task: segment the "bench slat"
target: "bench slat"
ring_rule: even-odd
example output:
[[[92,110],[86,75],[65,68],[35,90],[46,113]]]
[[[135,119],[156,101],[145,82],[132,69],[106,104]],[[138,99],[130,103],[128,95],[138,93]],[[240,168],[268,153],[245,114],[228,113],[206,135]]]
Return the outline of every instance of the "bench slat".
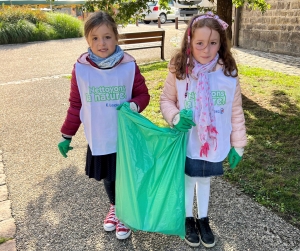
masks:
[[[145,31],[141,32],[125,33],[118,34],[120,35],[119,40],[135,38],[152,37],[160,36],[161,38],[164,34],[165,32],[164,30],[160,30],[158,31]]]
[[[120,41],[120,44],[131,44],[146,43],[160,41],[162,41],[162,37],[150,37],[152,38],[148,38],[132,39],[124,40]]]
[[[149,49],[147,48],[160,48],[162,47],[161,43],[153,42],[155,43],[143,44],[134,44],[124,45],[120,45],[121,48],[126,51],[127,50],[141,49],[145,48]]]
[[[148,49],[153,48],[159,48],[162,46],[148,46],[150,47],[147,46],[145,47],[130,47],[122,49],[125,51],[132,50]]]

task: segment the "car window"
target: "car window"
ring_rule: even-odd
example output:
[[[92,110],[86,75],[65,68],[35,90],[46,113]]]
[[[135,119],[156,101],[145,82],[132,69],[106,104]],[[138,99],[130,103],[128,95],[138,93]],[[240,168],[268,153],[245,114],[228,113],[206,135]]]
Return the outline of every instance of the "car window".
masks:
[[[148,2],[147,4],[149,7],[154,6],[156,6],[157,2],[158,1],[153,1],[155,2]]]
[[[170,6],[174,6],[174,2],[173,1],[169,1],[168,4]]]

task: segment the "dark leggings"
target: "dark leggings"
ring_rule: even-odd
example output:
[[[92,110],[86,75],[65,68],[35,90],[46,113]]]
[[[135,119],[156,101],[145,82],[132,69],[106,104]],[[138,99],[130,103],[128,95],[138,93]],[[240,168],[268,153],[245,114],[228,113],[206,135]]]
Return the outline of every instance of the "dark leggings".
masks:
[[[108,181],[110,180],[103,179],[105,189],[111,204],[115,205],[115,181]]]

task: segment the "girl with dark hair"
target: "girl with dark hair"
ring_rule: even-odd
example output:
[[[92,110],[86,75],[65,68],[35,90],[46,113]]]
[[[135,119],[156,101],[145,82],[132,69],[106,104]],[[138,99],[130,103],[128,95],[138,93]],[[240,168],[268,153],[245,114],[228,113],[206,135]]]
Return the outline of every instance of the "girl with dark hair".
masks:
[[[104,221],[103,227],[105,231],[112,231],[116,230],[116,237],[119,239],[125,239],[129,237],[131,233],[130,229],[120,222],[115,214],[115,192],[117,137],[117,107],[124,102],[128,102],[132,111],[141,112],[145,109],[149,102],[150,97],[144,79],[133,57],[123,51],[118,44],[118,32],[116,23],[111,16],[104,12],[98,11],[89,16],[85,23],[84,30],[86,40],[89,46],[88,51],[80,56],[74,66],[71,79],[70,104],[65,121],[61,129],[62,137],[58,147],[62,155],[66,157],[69,150],[73,149],[70,145],[72,137],[75,135],[81,123],[84,125],[85,134],[88,144],[86,160],[86,175],[99,181],[103,179],[105,188],[110,202],[110,209]]]
[[[185,32],[180,50],[172,58],[169,65],[169,71],[160,100],[161,111],[165,119],[171,126],[180,131],[188,132],[188,137],[185,170],[185,188],[186,232],[185,241],[192,247],[200,246],[200,242],[206,247],[214,247],[215,239],[209,224],[208,210],[210,191],[210,177],[223,174],[223,160],[228,156],[230,167],[234,169],[241,159],[247,142],[244,115],[242,107],[241,90],[238,79],[238,69],[230,50],[226,35],[227,24],[217,16],[209,12],[203,15],[199,15],[192,18]],[[193,203],[195,186],[196,188],[197,214],[196,220],[193,215]]]

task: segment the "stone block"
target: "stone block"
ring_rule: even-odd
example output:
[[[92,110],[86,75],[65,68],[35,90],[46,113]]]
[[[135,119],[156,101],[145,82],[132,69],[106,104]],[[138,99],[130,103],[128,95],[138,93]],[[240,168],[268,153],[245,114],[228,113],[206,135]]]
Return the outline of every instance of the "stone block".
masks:
[[[13,238],[15,236],[16,230],[16,226],[13,218],[10,218],[6,220],[0,222],[0,236],[2,237],[9,238]]]
[[[297,10],[293,11],[293,16],[298,17],[300,17],[300,8]],[[299,24],[300,23],[300,19],[298,19],[297,24]]]
[[[277,8],[276,4],[268,3],[271,5],[269,10],[273,10],[272,11],[277,9]]]
[[[277,17],[273,17],[272,19],[271,17],[270,24],[272,24],[273,25],[277,23]]]
[[[290,18],[286,17],[280,17],[279,19],[279,23],[277,24],[290,24]]]
[[[267,30],[267,25],[263,24],[256,24],[255,27],[255,29],[262,30]]]
[[[261,41],[270,42],[278,42],[280,39],[280,33],[277,31],[261,31],[260,34],[260,39]]]
[[[1,185],[0,188],[0,202],[8,199],[8,193],[6,185]]]
[[[276,7],[276,8],[280,10],[284,9],[284,4],[285,6],[284,2],[277,2]]]
[[[291,9],[300,9],[300,4],[298,0],[296,1],[291,3],[290,8]]]
[[[295,16],[294,13],[294,11],[288,11],[287,14],[288,17],[292,17]]]
[[[286,9],[290,9],[291,3],[290,2],[286,2],[284,8]]]
[[[2,185],[6,184],[5,178],[5,174],[0,174],[0,185]]]
[[[266,17],[265,15],[262,19],[262,23],[265,24],[269,24],[271,21],[271,17]]]
[[[250,31],[248,30],[243,30],[242,33],[243,33],[243,37],[245,40],[250,39]]]
[[[240,31],[247,29],[246,27],[248,27],[246,25],[242,24],[240,26]]]
[[[253,25],[249,24],[247,25],[246,25],[244,29],[248,30],[252,30],[253,29]]]
[[[290,54],[293,50],[293,44],[291,43],[284,43],[283,50],[284,54]]]
[[[260,37],[260,31],[256,30],[255,30],[253,31],[252,31],[250,35],[250,39],[258,40],[262,39]]]
[[[4,167],[2,162],[0,162],[0,174],[4,174]]]
[[[290,38],[290,34],[292,33],[285,31],[281,31],[280,34],[280,41],[285,43],[289,42]]]
[[[291,32],[290,42],[291,41],[293,43],[300,45],[300,33],[298,32]]]
[[[272,48],[270,48],[269,52],[273,53],[274,52],[282,54],[286,54],[285,51],[285,44],[281,43],[276,43],[278,42],[274,43],[273,44]]]
[[[256,17],[256,23],[254,24],[259,24],[263,23],[264,18],[262,17]]]
[[[269,52],[269,49],[272,48],[272,42],[262,41],[258,41],[257,44],[257,48],[255,49],[262,51]]]
[[[16,243],[15,240],[10,240],[0,245],[0,251],[17,251],[16,247]]]
[[[298,23],[298,17],[292,17],[291,19],[290,17],[289,23],[293,25],[294,25]]]
[[[295,31],[295,28],[297,27],[290,25],[286,27],[288,31]]]
[[[9,200],[4,201],[0,202],[0,221],[6,220],[12,217],[11,214],[11,205]]]
[[[275,11],[276,10],[268,10],[268,14],[272,17],[276,16]]]
[[[267,30],[274,31],[275,30],[276,31],[281,30],[285,30],[285,27],[283,26],[276,25],[270,24],[272,25],[268,25]]]

